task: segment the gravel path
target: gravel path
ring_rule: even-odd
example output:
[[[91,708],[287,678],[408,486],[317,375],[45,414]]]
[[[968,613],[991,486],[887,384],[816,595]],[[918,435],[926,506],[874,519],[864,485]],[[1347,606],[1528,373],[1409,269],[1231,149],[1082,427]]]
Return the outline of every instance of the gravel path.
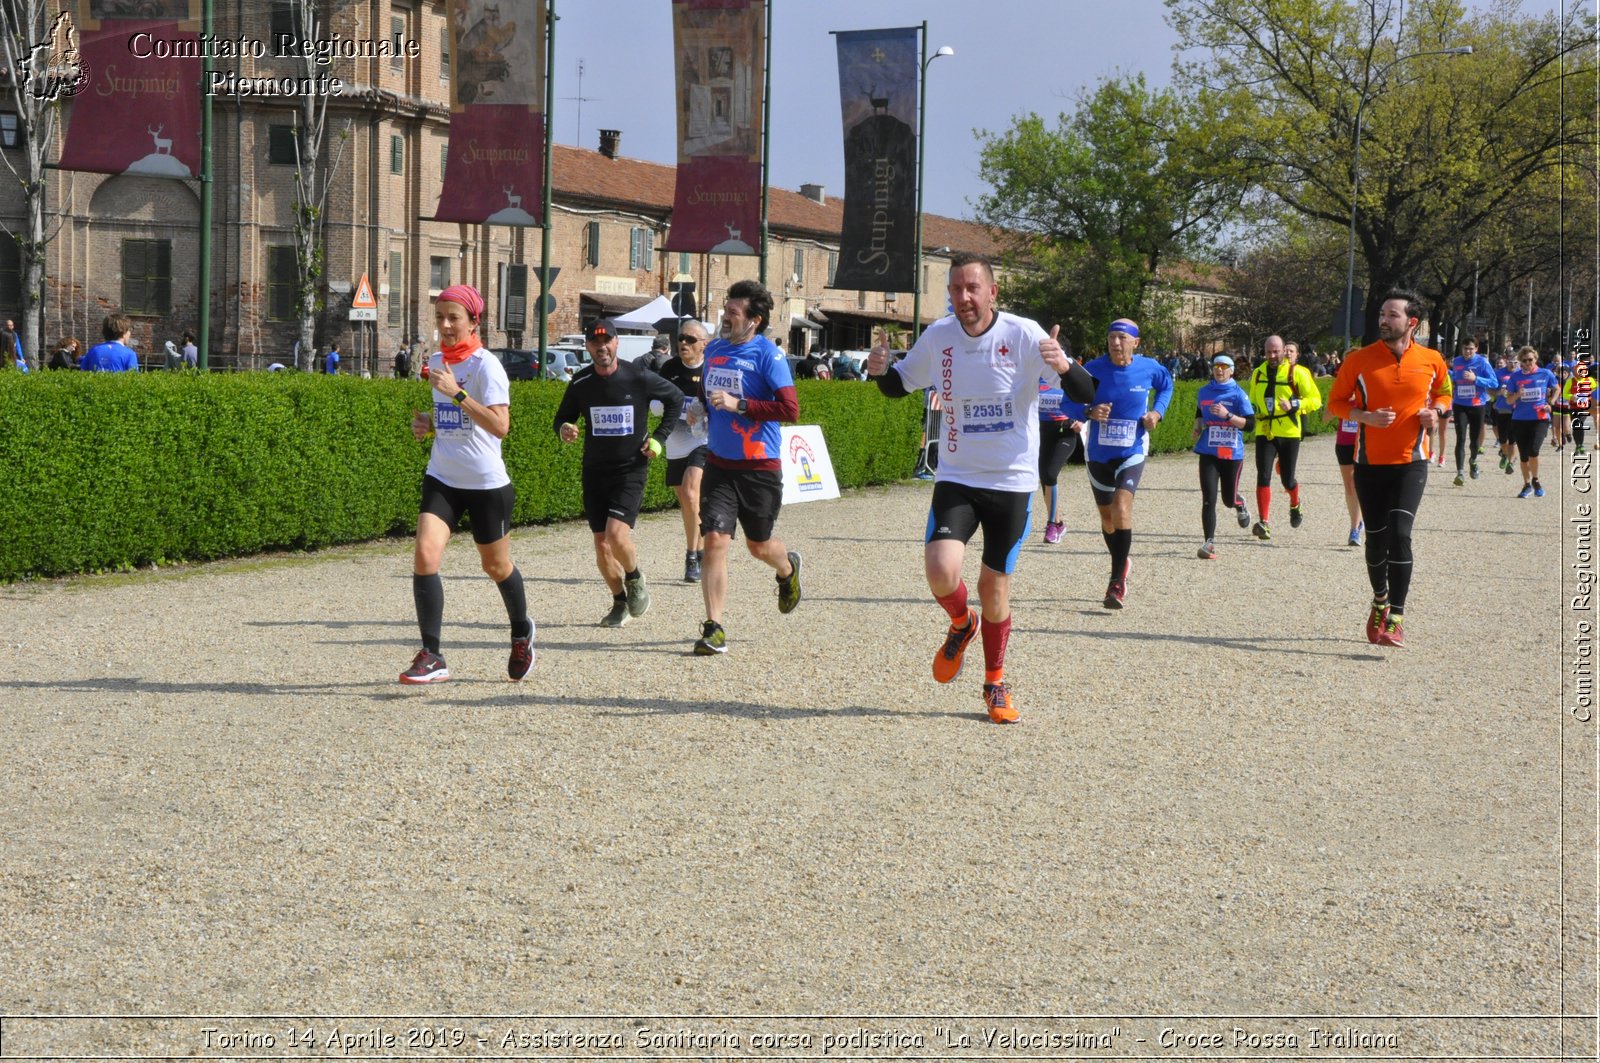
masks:
[[[638,531],[655,607],[622,631],[594,626],[608,606],[581,523],[514,533],[538,628],[536,669],[523,685],[504,682],[504,611],[464,537],[447,552],[445,652],[456,680],[427,690],[394,683],[415,648],[407,542],[1,589],[11,653],[0,796],[0,1013],[1121,1015],[1421,1016],[1593,1014],[1594,978],[1593,724],[1574,725],[1560,700],[1563,524],[1577,496],[1518,501],[1498,469],[1459,490],[1435,475],[1420,516],[1407,648],[1380,652],[1361,637],[1366,588],[1360,551],[1344,547],[1344,516],[1330,439],[1306,444],[1307,524],[1261,545],[1225,519],[1216,562],[1196,561],[1199,498],[1191,456],[1156,458],[1140,492],[1128,608],[1101,609],[1107,562],[1080,467],[1067,470],[1064,544],[1028,543],[1018,570],[1009,666],[1023,725],[1000,729],[982,719],[977,667],[948,688],[931,682],[927,664],[945,624],[920,575],[927,485],[903,485],[785,509],[777,534],[805,556],[805,602],[780,617],[768,571],[739,551],[732,570],[726,658],[688,655],[702,613],[698,588],[678,583],[682,532],[675,512],[645,517]],[[1418,1020],[1401,1049],[1561,1052],[1553,1022],[1427,1027]],[[8,1058],[34,1043],[124,1049],[123,1035],[11,1025]]]

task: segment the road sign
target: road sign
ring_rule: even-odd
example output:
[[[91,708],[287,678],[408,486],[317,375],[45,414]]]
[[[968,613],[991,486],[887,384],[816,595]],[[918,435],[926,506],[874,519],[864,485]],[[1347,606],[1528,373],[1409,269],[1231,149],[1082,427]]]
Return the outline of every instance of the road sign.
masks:
[[[361,277],[351,304],[353,309],[376,310],[377,304],[367,275],[363,273]],[[376,320],[375,316],[370,318],[357,318],[352,316],[351,320]]]
[[[353,306],[349,312],[349,321],[369,321],[376,322],[377,318],[377,309],[373,307],[355,307]]]
[[[547,279],[548,283],[545,290],[547,291],[555,285],[557,278],[561,271],[561,267],[557,266],[549,266],[547,272]],[[537,270],[533,275],[538,276]]]

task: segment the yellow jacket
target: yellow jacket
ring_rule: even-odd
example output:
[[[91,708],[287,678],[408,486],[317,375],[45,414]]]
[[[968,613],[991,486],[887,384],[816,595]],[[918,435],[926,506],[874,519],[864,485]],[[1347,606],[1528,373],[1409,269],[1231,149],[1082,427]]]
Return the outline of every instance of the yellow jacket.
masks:
[[[1264,361],[1251,372],[1248,393],[1256,414],[1256,437],[1295,439],[1302,438],[1301,415],[1319,410],[1322,405],[1321,393],[1308,369],[1296,363],[1290,372],[1286,358],[1275,367]],[[1273,378],[1269,387],[1269,372]]]

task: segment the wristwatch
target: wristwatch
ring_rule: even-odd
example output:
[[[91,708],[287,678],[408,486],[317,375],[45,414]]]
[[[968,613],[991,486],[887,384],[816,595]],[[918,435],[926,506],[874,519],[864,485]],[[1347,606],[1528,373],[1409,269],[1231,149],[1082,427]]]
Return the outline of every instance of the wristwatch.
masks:
[[[452,397],[452,401],[457,405],[460,405],[469,398],[468,393],[463,389],[459,389],[456,394]]]
[[[748,412],[748,401],[742,398],[737,401],[737,412],[741,415],[746,415]]]

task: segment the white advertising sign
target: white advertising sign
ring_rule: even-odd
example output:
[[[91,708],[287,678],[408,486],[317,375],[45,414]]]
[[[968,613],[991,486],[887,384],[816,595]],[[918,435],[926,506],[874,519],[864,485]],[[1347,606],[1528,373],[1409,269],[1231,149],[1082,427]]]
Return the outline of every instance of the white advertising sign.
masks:
[[[839,498],[840,493],[821,428],[815,425],[785,426],[782,431],[783,505]]]

